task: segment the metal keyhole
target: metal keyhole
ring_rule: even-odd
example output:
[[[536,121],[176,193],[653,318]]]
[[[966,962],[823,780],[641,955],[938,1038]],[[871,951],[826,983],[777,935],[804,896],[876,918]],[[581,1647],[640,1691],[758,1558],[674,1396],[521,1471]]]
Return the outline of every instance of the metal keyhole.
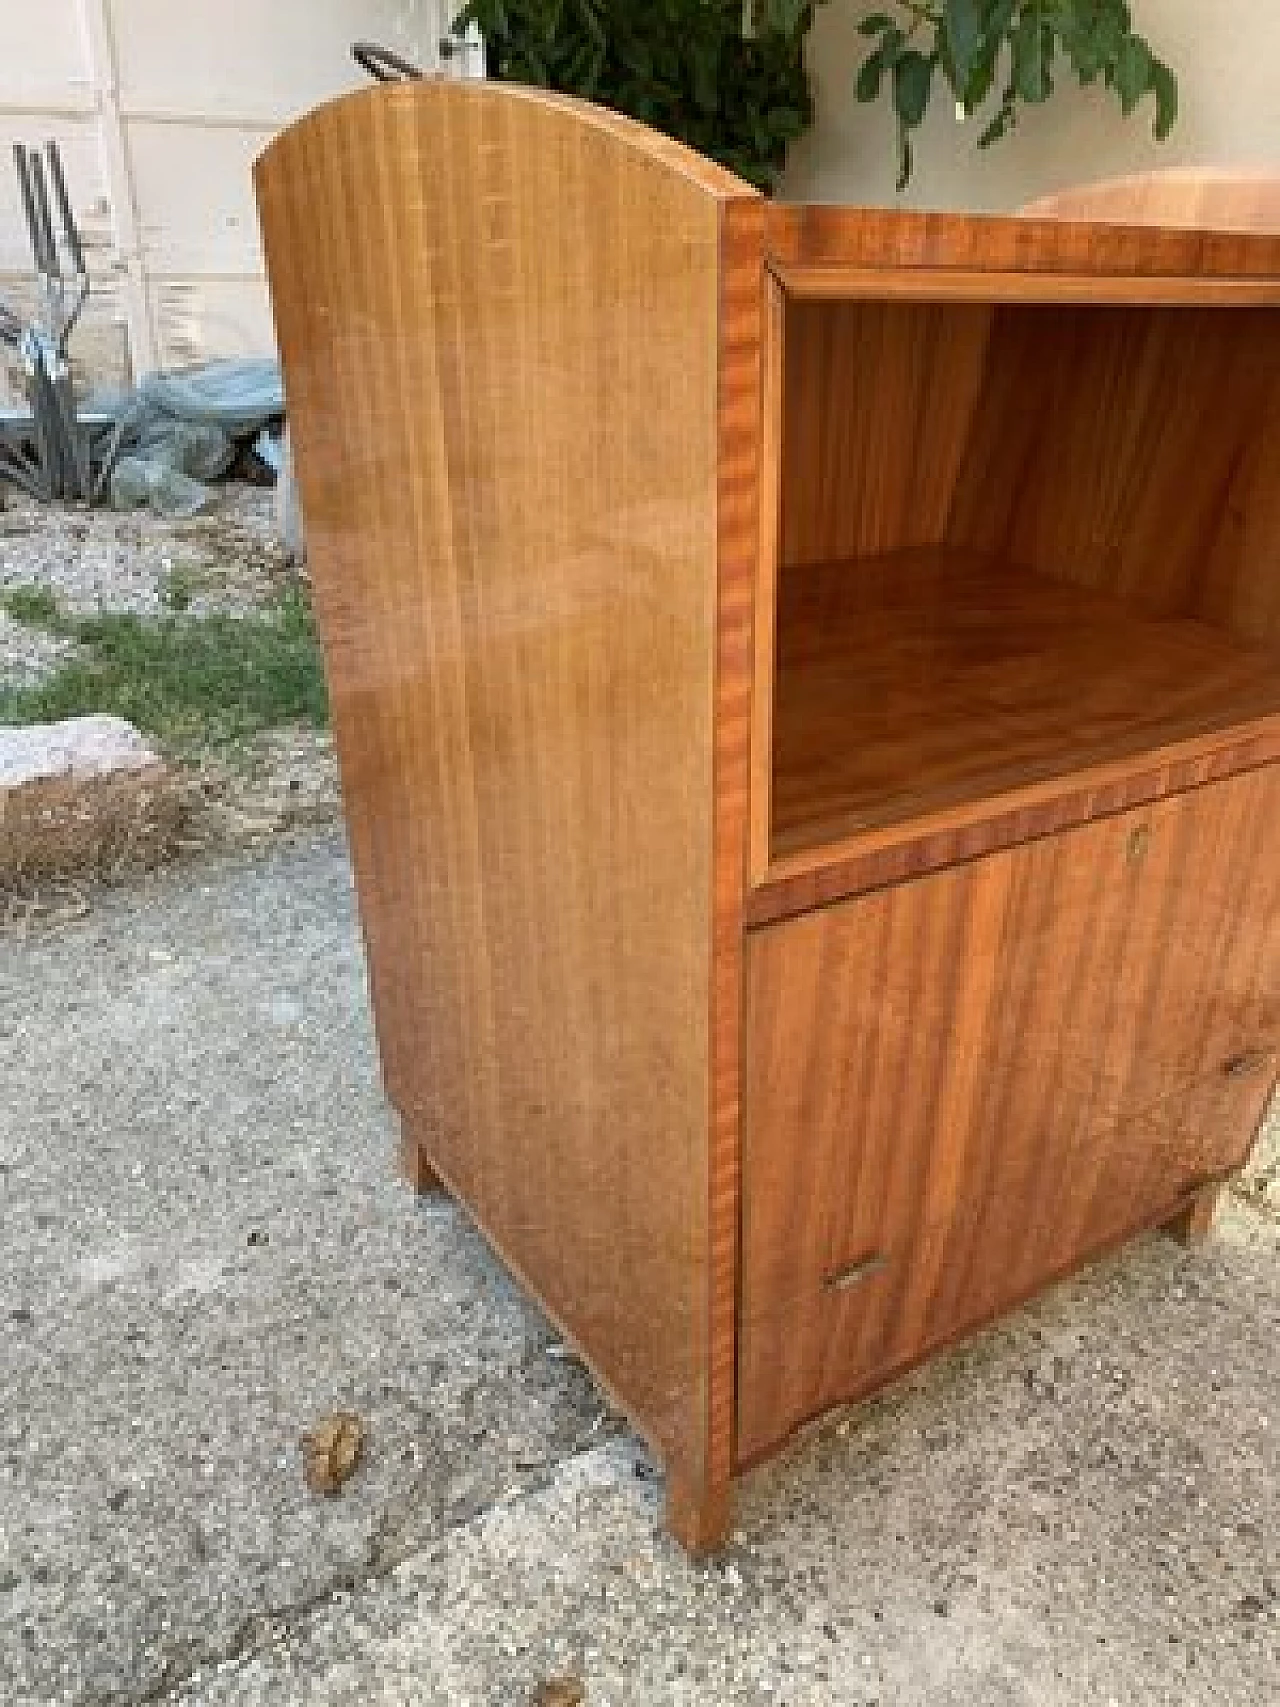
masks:
[[[1144,859],[1150,847],[1152,833],[1149,826],[1143,825],[1132,830],[1128,838],[1127,847],[1127,857],[1130,863],[1138,863]]]

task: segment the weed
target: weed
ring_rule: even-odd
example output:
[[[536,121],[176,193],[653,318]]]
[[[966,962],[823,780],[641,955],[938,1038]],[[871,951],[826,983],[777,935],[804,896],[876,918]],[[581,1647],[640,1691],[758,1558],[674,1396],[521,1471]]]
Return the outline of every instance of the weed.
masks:
[[[159,595],[161,604],[170,611],[181,614],[189,610],[195,597],[195,585],[192,577],[186,570],[175,568],[166,575],[160,589]]]
[[[21,589],[25,609],[39,608],[39,624],[76,641],[80,652],[45,680],[29,688],[0,689],[0,723],[33,723],[103,712],[123,717],[178,754],[232,745],[260,731],[297,721],[324,727],[328,714],[322,663],[310,607],[300,587],[291,587],[269,608],[251,617],[168,615],[153,619],[118,613],[68,619],[52,600],[38,599],[33,607],[28,589]],[[14,615],[11,593],[5,603]]]
[[[58,634],[63,631],[64,620],[55,596],[49,589],[34,585],[19,585],[0,591],[0,606],[12,619],[29,627],[38,627]]]

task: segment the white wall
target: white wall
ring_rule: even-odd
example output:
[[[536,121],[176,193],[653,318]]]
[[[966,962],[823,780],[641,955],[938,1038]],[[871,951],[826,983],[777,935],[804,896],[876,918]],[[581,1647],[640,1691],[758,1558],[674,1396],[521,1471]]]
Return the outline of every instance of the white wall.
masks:
[[[95,301],[79,351],[96,370],[176,364],[203,356],[267,350],[272,340],[249,170],[252,159],[281,125],[316,103],[361,81],[348,50],[357,35],[381,39],[429,66],[453,0],[0,0],[0,294],[21,301],[32,289],[29,253],[10,157],[12,141],[58,136],[93,258]],[[961,127],[939,102],[919,140],[917,177],[906,204],[987,208],[1011,207],[1061,185],[1160,165],[1253,162],[1280,168],[1280,0],[1132,0],[1139,25],[1180,72],[1184,112],[1174,139],[1161,148],[1151,141],[1149,114],[1126,122],[1102,91],[1066,90],[993,151],[977,153],[978,120]],[[886,107],[859,108],[852,89],[863,43],[855,28],[873,0],[831,0],[820,12],[809,51],[819,109],[817,127],[795,152],[784,193],[799,198],[895,203],[893,129]],[[476,52],[457,71],[480,69]]]
[[[448,0],[0,0],[0,295],[26,300],[32,289],[30,252],[11,160],[12,142],[59,138],[71,191],[90,249],[96,294],[84,343],[96,370],[118,366],[129,352],[136,371],[214,355],[269,351],[273,337],[249,170],[254,157],[281,126],[320,101],[365,81],[348,54],[353,38],[376,38],[429,67],[451,7]]]
[[[916,179],[906,197],[897,197],[894,131],[886,100],[874,107],[859,107],[852,87],[867,44],[856,32],[857,22],[877,7],[869,0],[829,0],[816,21],[808,55],[818,103],[818,125],[794,152],[784,189],[788,198],[991,210],[1007,209],[1065,185],[1165,166],[1254,164],[1280,169],[1280,0],[1131,0],[1135,24],[1179,74],[1182,112],[1174,137],[1161,146],[1151,140],[1151,103],[1126,122],[1113,98],[1099,88],[1084,92],[1063,82],[1047,107],[1028,113],[1010,138],[985,153],[975,148],[983,123],[973,118],[960,128],[945,101],[938,101],[918,138]]]

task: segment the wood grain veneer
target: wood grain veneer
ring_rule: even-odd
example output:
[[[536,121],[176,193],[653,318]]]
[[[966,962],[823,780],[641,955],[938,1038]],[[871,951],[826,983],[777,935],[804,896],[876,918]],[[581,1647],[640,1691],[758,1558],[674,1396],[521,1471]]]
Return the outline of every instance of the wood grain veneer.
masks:
[[[707,1260],[706,1454],[699,1463],[673,1462],[667,1519],[675,1535],[694,1552],[709,1549],[726,1540],[730,1526],[737,1378],[737,1299],[740,1196],[740,1095],[742,1068],[743,925],[750,830],[751,746],[755,663],[753,623],[761,480],[763,277],[761,262],[763,209],[759,200],[738,198],[723,202],[720,215],[721,287],[719,327],[717,541],[713,775],[713,851]]]
[[[1170,230],[1133,222],[1123,225],[1048,217],[1009,218],[893,209],[854,209],[833,205],[773,204],[767,208],[765,238],[768,263],[793,293],[802,294],[807,278],[818,277],[828,295],[836,272],[917,270],[924,288],[934,272],[988,273],[1004,279],[1011,275],[1060,275],[1066,278],[1095,277],[1104,296],[1112,280],[1185,280],[1197,294],[1221,282],[1224,300],[1231,300],[1237,280],[1265,280],[1280,286],[1280,236],[1258,231]]]
[[[1022,210],[1027,217],[1177,228],[1258,233],[1280,233],[1280,178],[1273,171],[1189,168],[1178,168],[1070,187],[1034,201]]]
[[[368,91],[324,108],[287,132],[262,158],[257,177],[387,1087],[430,1162],[569,1334],[672,1467],[676,1524],[691,1541],[714,1539],[715,1510],[727,1508],[733,1402],[739,1004],[756,496],[761,225],[755,196],[720,170],[634,126],[569,102],[475,86],[437,84]]]
[[[440,81],[370,90],[312,113],[267,149],[257,177],[386,1089],[401,1114],[408,1183],[455,1193],[665,1461],[669,1527],[695,1550],[726,1535],[732,1477],[820,1407],[869,1387],[1140,1225],[1202,1231],[1214,1181],[1238,1163],[1276,1072],[1280,869],[1268,853],[1280,802],[1279,240],[1232,233],[769,206],[729,174],[627,119],[538,91]]]
[[[1014,568],[996,558],[933,549],[788,571],[780,579],[773,751],[774,851],[779,858],[894,824],[915,835],[935,816],[969,803],[989,817],[1003,797],[1029,786],[1141,757],[1163,764],[1185,749],[1231,748],[1270,734],[1280,752],[1280,655],[1241,644],[1202,622],[1144,619],[1114,599]]]
[[[1057,306],[1075,304],[1141,307],[1280,307],[1280,285],[1272,278],[1209,278],[1115,274],[997,271],[939,267],[925,271],[910,266],[883,270],[822,266],[791,268],[776,265],[771,269],[793,302],[909,301],[914,302]]]
[[[878,556],[890,552],[942,544],[977,410],[981,407],[993,318],[991,305],[952,306],[872,302],[838,307],[788,302],[783,330],[786,352],[781,441],[781,566]]]
[[[945,537],[952,544],[993,551],[1043,573],[1117,593],[1138,610],[1153,614],[1199,616],[1246,638],[1280,640],[1280,313],[1266,310],[1046,308],[1003,312],[992,340],[987,375],[957,480]],[[1028,370],[1037,375],[1032,391],[1024,382]]]
[[[1280,641],[1280,312],[1168,306],[1162,309],[855,300],[836,303],[789,303],[785,318],[787,388],[783,401],[781,559],[783,566],[865,557],[916,546],[945,545],[990,553],[1049,575],[1117,593],[1148,614],[1200,616],[1248,639]]]
[[[1280,868],[1272,843],[1280,812],[1280,771],[1272,768],[756,932],[749,938],[744,1149],[740,1459],[750,1463],[816,1411],[859,1393],[1136,1229],[1171,1218],[1201,1187],[1242,1164],[1274,1081],[1280,1045]]]

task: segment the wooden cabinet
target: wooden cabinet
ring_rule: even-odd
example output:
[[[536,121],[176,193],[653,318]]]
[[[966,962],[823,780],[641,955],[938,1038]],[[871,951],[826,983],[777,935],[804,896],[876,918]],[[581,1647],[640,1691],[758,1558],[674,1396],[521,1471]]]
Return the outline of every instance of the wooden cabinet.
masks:
[[[558,97],[482,84],[371,90],[320,110],[278,139],[258,165],[258,182],[386,1085],[403,1118],[410,1177],[454,1191],[666,1462],[672,1527],[692,1547],[724,1534],[732,1479],[823,1408],[860,1394],[1140,1228],[1203,1219],[1210,1189],[1244,1160],[1277,1074],[1280,1004],[1280,237],[766,204],[725,172],[624,120]]]

